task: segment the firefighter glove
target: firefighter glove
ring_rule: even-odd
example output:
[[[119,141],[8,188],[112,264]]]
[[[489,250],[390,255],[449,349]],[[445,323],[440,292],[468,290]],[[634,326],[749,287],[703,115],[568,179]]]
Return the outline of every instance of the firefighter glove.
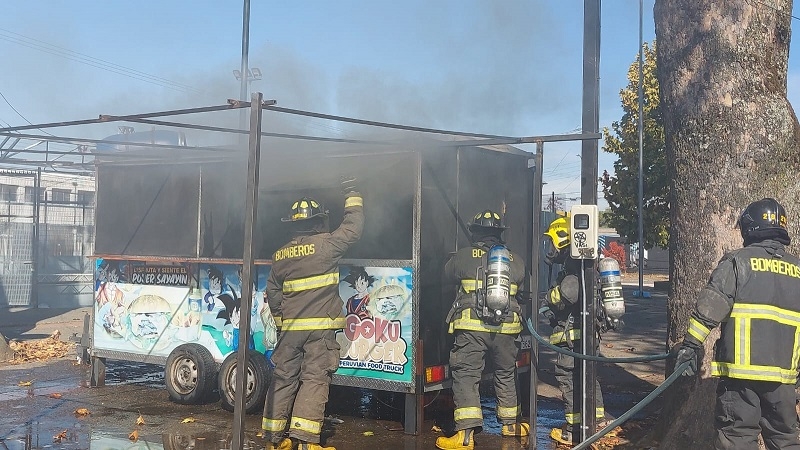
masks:
[[[355,176],[348,175],[340,177],[340,183],[341,189],[343,194],[347,194],[358,191],[356,182],[357,180]]]
[[[684,343],[680,348],[677,353],[675,366],[676,368],[682,364],[688,361],[689,364],[681,375],[686,376],[693,376],[698,373],[699,363],[699,355],[695,347]]]

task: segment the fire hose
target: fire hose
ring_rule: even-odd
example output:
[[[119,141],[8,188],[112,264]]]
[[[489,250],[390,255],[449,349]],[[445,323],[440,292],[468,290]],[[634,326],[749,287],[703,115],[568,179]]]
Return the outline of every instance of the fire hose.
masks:
[[[623,414],[590,437],[584,441],[573,447],[573,450],[582,450],[587,448],[616,427],[622,424],[635,414],[639,412],[678,379],[691,362],[687,361],[676,367],[672,374],[668,377],[653,391]],[[669,353],[637,357],[615,358],[603,357],[579,354],[552,344],[536,332],[529,317],[526,321],[527,328],[535,339],[546,347],[559,353],[581,359],[596,361],[621,363],[630,362],[645,362],[666,359],[669,355]]]

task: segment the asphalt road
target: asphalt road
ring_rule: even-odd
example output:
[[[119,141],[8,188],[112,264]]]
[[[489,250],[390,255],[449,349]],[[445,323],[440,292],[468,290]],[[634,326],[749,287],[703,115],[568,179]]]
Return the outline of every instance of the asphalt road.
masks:
[[[0,366],[0,448],[11,450],[58,448],[102,450],[147,448],[182,449],[229,449],[233,414],[223,410],[216,401],[197,406],[178,405],[169,400],[163,381],[163,369],[157,366],[109,361],[105,387],[88,388],[88,366],[76,364],[74,354],[63,358],[44,362]],[[326,413],[329,417],[323,433],[326,444],[341,449],[431,449],[441,432],[431,430],[435,425],[446,426],[451,413],[446,402],[436,401],[427,409],[423,432],[418,436],[404,435],[399,401],[388,394],[333,386]],[[601,353],[607,356],[630,356],[663,353],[666,331],[666,295],[650,290],[651,298],[633,298],[631,287],[626,287],[627,312],[625,318],[626,325],[621,331],[605,334],[601,344]],[[607,411],[616,418],[664,380],[663,362],[642,364],[597,364],[598,375],[604,390]],[[0,316],[0,333],[19,339],[39,339],[59,330],[64,340],[82,332],[84,309],[67,311],[8,311]],[[558,426],[563,418],[560,394],[552,374],[554,353],[544,348],[540,353],[537,430],[538,450],[551,450],[555,445],[546,437],[550,427]],[[476,447],[508,450],[527,448],[527,441],[499,437],[499,428],[487,418],[485,431],[476,437]],[[245,417],[245,427],[251,448],[264,448],[260,436],[260,415]],[[493,415],[494,403],[488,396],[483,404],[485,417]],[[135,430],[138,435],[135,443],[128,438]],[[135,424],[140,415],[145,420],[143,425]],[[88,415],[75,414],[80,409],[88,410]]]

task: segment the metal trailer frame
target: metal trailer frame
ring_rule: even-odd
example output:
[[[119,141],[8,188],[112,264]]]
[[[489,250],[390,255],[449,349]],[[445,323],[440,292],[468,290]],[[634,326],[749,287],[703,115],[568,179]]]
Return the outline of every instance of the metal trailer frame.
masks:
[[[424,393],[449,387],[449,383],[430,385],[424,384],[424,360],[430,359],[423,342],[439,343],[439,354],[431,354],[434,364],[446,364],[449,346],[441,344],[447,337],[444,317],[452,298],[440,298],[440,272],[449,253],[469,244],[466,224],[475,212],[485,209],[493,197],[492,209],[497,209],[507,201],[513,217],[512,236],[514,247],[526,252],[532,245],[533,233],[529,233],[528,217],[532,206],[531,191],[527,188],[534,184],[529,153],[503,146],[499,149],[486,149],[470,146],[445,146],[437,149],[435,143],[429,143],[429,148],[390,150],[390,158],[400,162],[392,166],[393,172],[412,169],[399,177],[412,179],[405,185],[412,189],[410,210],[412,214],[410,242],[406,242],[405,228],[398,239],[411,247],[407,258],[349,259],[341,261],[346,264],[371,267],[411,267],[413,275],[412,300],[412,341],[417,345],[412,349],[411,382],[402,382],[334,374],[333,383],[338,385],[405,393],[405,427],[407,432],[417,434],[421,426]],[[222,259],[205,255],[199,241],[204,240],[201,223],[206,215],[201,210],[207,206],[203,200],[190,204],[186,211],[197,211],[197,245],[181,244],[184,249],[194,248],[199,253],[191,256],[170,255],[166,242],[145,243],[146,251],[163,250],[161,255],[147,255],[137,251],[139,230],[151,230],[147,224],[134,224],[135,235],[116,234],[107,230],[115,228],[108,222],[116,222],[119,208],[128,208],[129,202],[115,197],[112,204],[107,196],[125,188],[127,177],[137,177],[152,168],[147,165],[140,168],[124,166],[125,174],[118,173],[112,162],[109,167],[98,166],[98,186],[105,182],[117,185],[98,188],[98,228],[97,257],[114,260],[176,261],[198,263],[241,263],[239,256],[226,254],[230,247],[223,249]],[[166,358],[93,348],[92,357],[164,364]],[[360,159],[369,165],[372,159],[385,158],[383,150],[340,156],[345,159]],[[384,190],[368,198],[367,210],[376,210],[389,194]],[[124,251],[108,253],[110,236],[127,244]],[[102,381],[102,366],[97,364],[92,376],[93,384]],[[498,174],[517,181],[518,185],[496,184]],[[312,197],[333,206],[324,193],[315,188]],[[379,181],[392,184],[391,173],[382,173]],[[271,152],[271,160],[280,162],[282,156],[280,150]],[[420,307],[424,297],[426,303],[439,303],[440,308]],[[436,199],[424,201],[423,188]],[[434,333],[421,339],[423,326]],[[196,179],[207,181],[202,167]],[[202,197],[207,187],[199,186],[198,198]],[[439,168],[447,169],[448,174],[440,178]],[[369,196],[373,189],[365,185],[364,194]],[[278,248],[281,244],[262,244],[268,248]],[[423,284],[433,292],[421,293]],[[270,264],[261,258],[255,265]],[[478,173],[479,167],[486,167],[486,174]],[[512,176],[512,166],[517,166],[516,176]],[[262,206],[281,202],[261,202]],[[421,263],[422,255],[431,263]],[[407,196],[402,187],[399,197]],[[442,185],[454,181],[456,186]],[[150,207],[159,209],[155,201]],[[428,236],[432,242],[422,243]],[[372,223],[368,213],[367,226]],[[438,204],[448,205],[437,209]],[[163,169],[169,171],[168,163]]]
[[[586,133],[567,135],[516,137],[474,134],[382,123],[276,107],[273,102],[263,102],[260,109],[367,125],[427,133],[447,134],[465,137],[458,141],[437,141],[437,147],[467,147],[471,148],[537,143],[536,154],[515,150],[526,162],[524,169],[529,171],[528,181],[519,186],[529,194],[523,219],[531,225],[523,246],[532,258],[528,263],[528,289],[534,292],[538,291],[538,270],[532,270],[530,261],[539,261],[539,221],[541,206],[541,182],[543,147],[545,142],[584,140],[598,140],[599,133]],[[260,149],[260,143],[253,144],[253,139],[262,136],[331,143],[373,145],[387,145],[387,142],[324,138],[259,132],[163,121],[151,119],[156,117],[248,108],[252,103],[230,100],[225,105],[124,116],[102,116],[98,119],[14,127],[0,130],[0,135],[14,135],[23,129],[57,127],[118,121],[244,134],[251,133],[251,150]],[[406,393],[404,425],[407,433],[417,434],[421,427],[423,411],[422,397],[426,389],[420,381],[422,358],[412,366],[414,376],[411,383],[403,384],[358,380],[354,377],[335,377],[336,384]],[[116,160],[116,164],[133,166],[153,164],[161,159],[159,152],[172,149],[180,149],[203,163],[218,163],[230,157],[229,153],[237,150],[213,147],[182,147],[156,144],[152,152],[132,158],[128,155],[111,154],[97,160],[97,166]],[[420,286],[418,282],[420,269],[421,212],[423,159],[418,155],[415,185],[414,216],[414,251],[410,260],[414,269],[414,337],[419,338],[419,310]],[[105,358],[144,362],[164,363],[163,359],[121,352],[93,351],[92,385],[101,385],[104,381]],[[243,261],[239,258],[215,257],[211,258],[199,257],[199,245],[195,258],[156,256],[139,256],[138,259],[168,262],[176,260],[188,261],[196,263],[213,262],[235,264]],[[534,341],[531,351],[531,385],[535,387],[537,346]],[[535,407],[536,391],[534,387],[531,391],[530,401],[532,424],[535,428]],[[354,264],[378,264],[368,259],[350,259],[342,262]],[[379,260],[384,264],[405,265],[409,259]],[[531,303],[526,306],[529,314],[533,314]],[[123,258],[134,260],[138,258],[130,255]],[[97,257],[112,256],[98,252]],[[253,99],[260,98],[260,94],[254,94]],[[91,335],[88,346],[93,347]],[[88,341],[84,335],[82,343]],[[455,250],[458,246],[456,237]]]

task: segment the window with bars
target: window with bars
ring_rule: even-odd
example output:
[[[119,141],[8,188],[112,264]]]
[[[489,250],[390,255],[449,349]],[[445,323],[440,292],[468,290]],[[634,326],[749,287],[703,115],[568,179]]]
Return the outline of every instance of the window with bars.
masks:
[[[93,205],[95,200],[95,192],[91,191],[79,190],[77,194],[77,202],[82,205]]]
[[[27,203],[34,203],[35,198],[36,194],[36,187],[32,186],[25,186],[24,189],[24,202]],[[40,199],[41,201],[42,197],[40,194]]]
[[[51,191],[50,201],[54,203],[70,203],[70,198],[71,190],[67,189],[59,189],[53,188]]]
[[[18,200],[17,196],[18,186],[13,185],[0,184],[0,199],[4,202],[17,202]]]

